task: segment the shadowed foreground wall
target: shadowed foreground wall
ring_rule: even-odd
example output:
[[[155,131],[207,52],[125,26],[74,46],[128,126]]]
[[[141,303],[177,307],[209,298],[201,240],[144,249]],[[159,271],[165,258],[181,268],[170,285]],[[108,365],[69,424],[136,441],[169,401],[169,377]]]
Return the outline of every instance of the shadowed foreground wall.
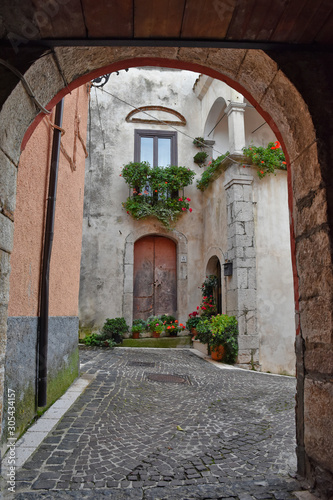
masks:
[[[44,232],[50,161],[53,133],[49,118],[44,118],[30,139],[20,159],[17,184],[17,204],[15,212],[14,247],[11,259],[10,294],[8,313],[8,334],[5,366],[6,372],[5,395],[9,389],[15,390],[16,402],[16,434],[19,435],[36,414],[36,357],[39,304],[40,271]],[[77,344],[78,322],[78,298],[82,221],[85,153],[83,145],[85,140],[86,132],[88,97],[87,87],[83,86],[65,98],[63,122],[62,150],[60,156],[55,222],[50,273],[50,284],[47,406],[55,401],[66,389],[78,375],[78,351]],[[4,417],[6,418],[6,399]],[[2,441],[6,439],[5,432]]]

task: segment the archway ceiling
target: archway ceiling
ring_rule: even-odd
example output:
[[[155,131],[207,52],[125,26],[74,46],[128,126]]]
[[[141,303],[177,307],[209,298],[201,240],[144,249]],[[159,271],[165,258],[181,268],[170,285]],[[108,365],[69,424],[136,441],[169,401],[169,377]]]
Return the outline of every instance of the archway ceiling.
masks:
[[[0,7],[0,57],[6,60],[23,73],[27,70],[29,66],[49,48],[61,45],[136,45],[213,46],[227,48],[256,48],[265,50],[276,49],[283,50],[303,47],[307,50],[320,49],[330,49],[333,45],[333,2],[328,0],[234,0],[49,0],[2,0]],[[11,90],[16,77],[0,66],[0,106]]]

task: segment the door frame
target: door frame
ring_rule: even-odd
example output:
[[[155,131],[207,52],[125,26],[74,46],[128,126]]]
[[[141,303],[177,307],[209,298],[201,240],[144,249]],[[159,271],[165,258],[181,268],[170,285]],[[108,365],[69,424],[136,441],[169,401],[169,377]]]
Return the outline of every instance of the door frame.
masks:
[[[185,324],[187,320],[188,302],[188,257],[188,244],[187,239],[184,234],[178,231],[174,230],[172,232],[161,229],[158,231],[147,231],[147,228],[143,227],[131,232],[127,237],[125,242],[124,263],[124,273],[123,302],[122,307],[123,311],[123,315],[128,325],[132,326],[133,316],[133,295],[134,273],[134,243],[139,239],[145,236],[159,236],[168,238],[176,243],[177,280],[177,311],[178,321]]]

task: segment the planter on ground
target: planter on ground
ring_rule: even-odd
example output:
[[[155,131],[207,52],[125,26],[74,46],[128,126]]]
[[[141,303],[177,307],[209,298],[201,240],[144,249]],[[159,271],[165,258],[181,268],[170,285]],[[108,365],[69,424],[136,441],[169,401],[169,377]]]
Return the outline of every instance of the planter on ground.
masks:
[[[212,360],[218,361],[222,361],[225,354],[225,349],[223,345],[220,345],[211,350],[211,356]]]

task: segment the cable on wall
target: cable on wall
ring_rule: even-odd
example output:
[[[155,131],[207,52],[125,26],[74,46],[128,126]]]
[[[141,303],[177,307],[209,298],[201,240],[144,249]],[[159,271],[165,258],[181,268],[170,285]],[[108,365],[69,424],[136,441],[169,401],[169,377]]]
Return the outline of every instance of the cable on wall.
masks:
[[[29,96],[34,102],[37,107],[44,113],[48,115],[52,112],[43,107],[34,95],[34,94],[30,86],[24,77],[16,68],[6,61],[2,59],[0,59],[0,64],[4,66],[17,76],[21,81],[24,88]]]

